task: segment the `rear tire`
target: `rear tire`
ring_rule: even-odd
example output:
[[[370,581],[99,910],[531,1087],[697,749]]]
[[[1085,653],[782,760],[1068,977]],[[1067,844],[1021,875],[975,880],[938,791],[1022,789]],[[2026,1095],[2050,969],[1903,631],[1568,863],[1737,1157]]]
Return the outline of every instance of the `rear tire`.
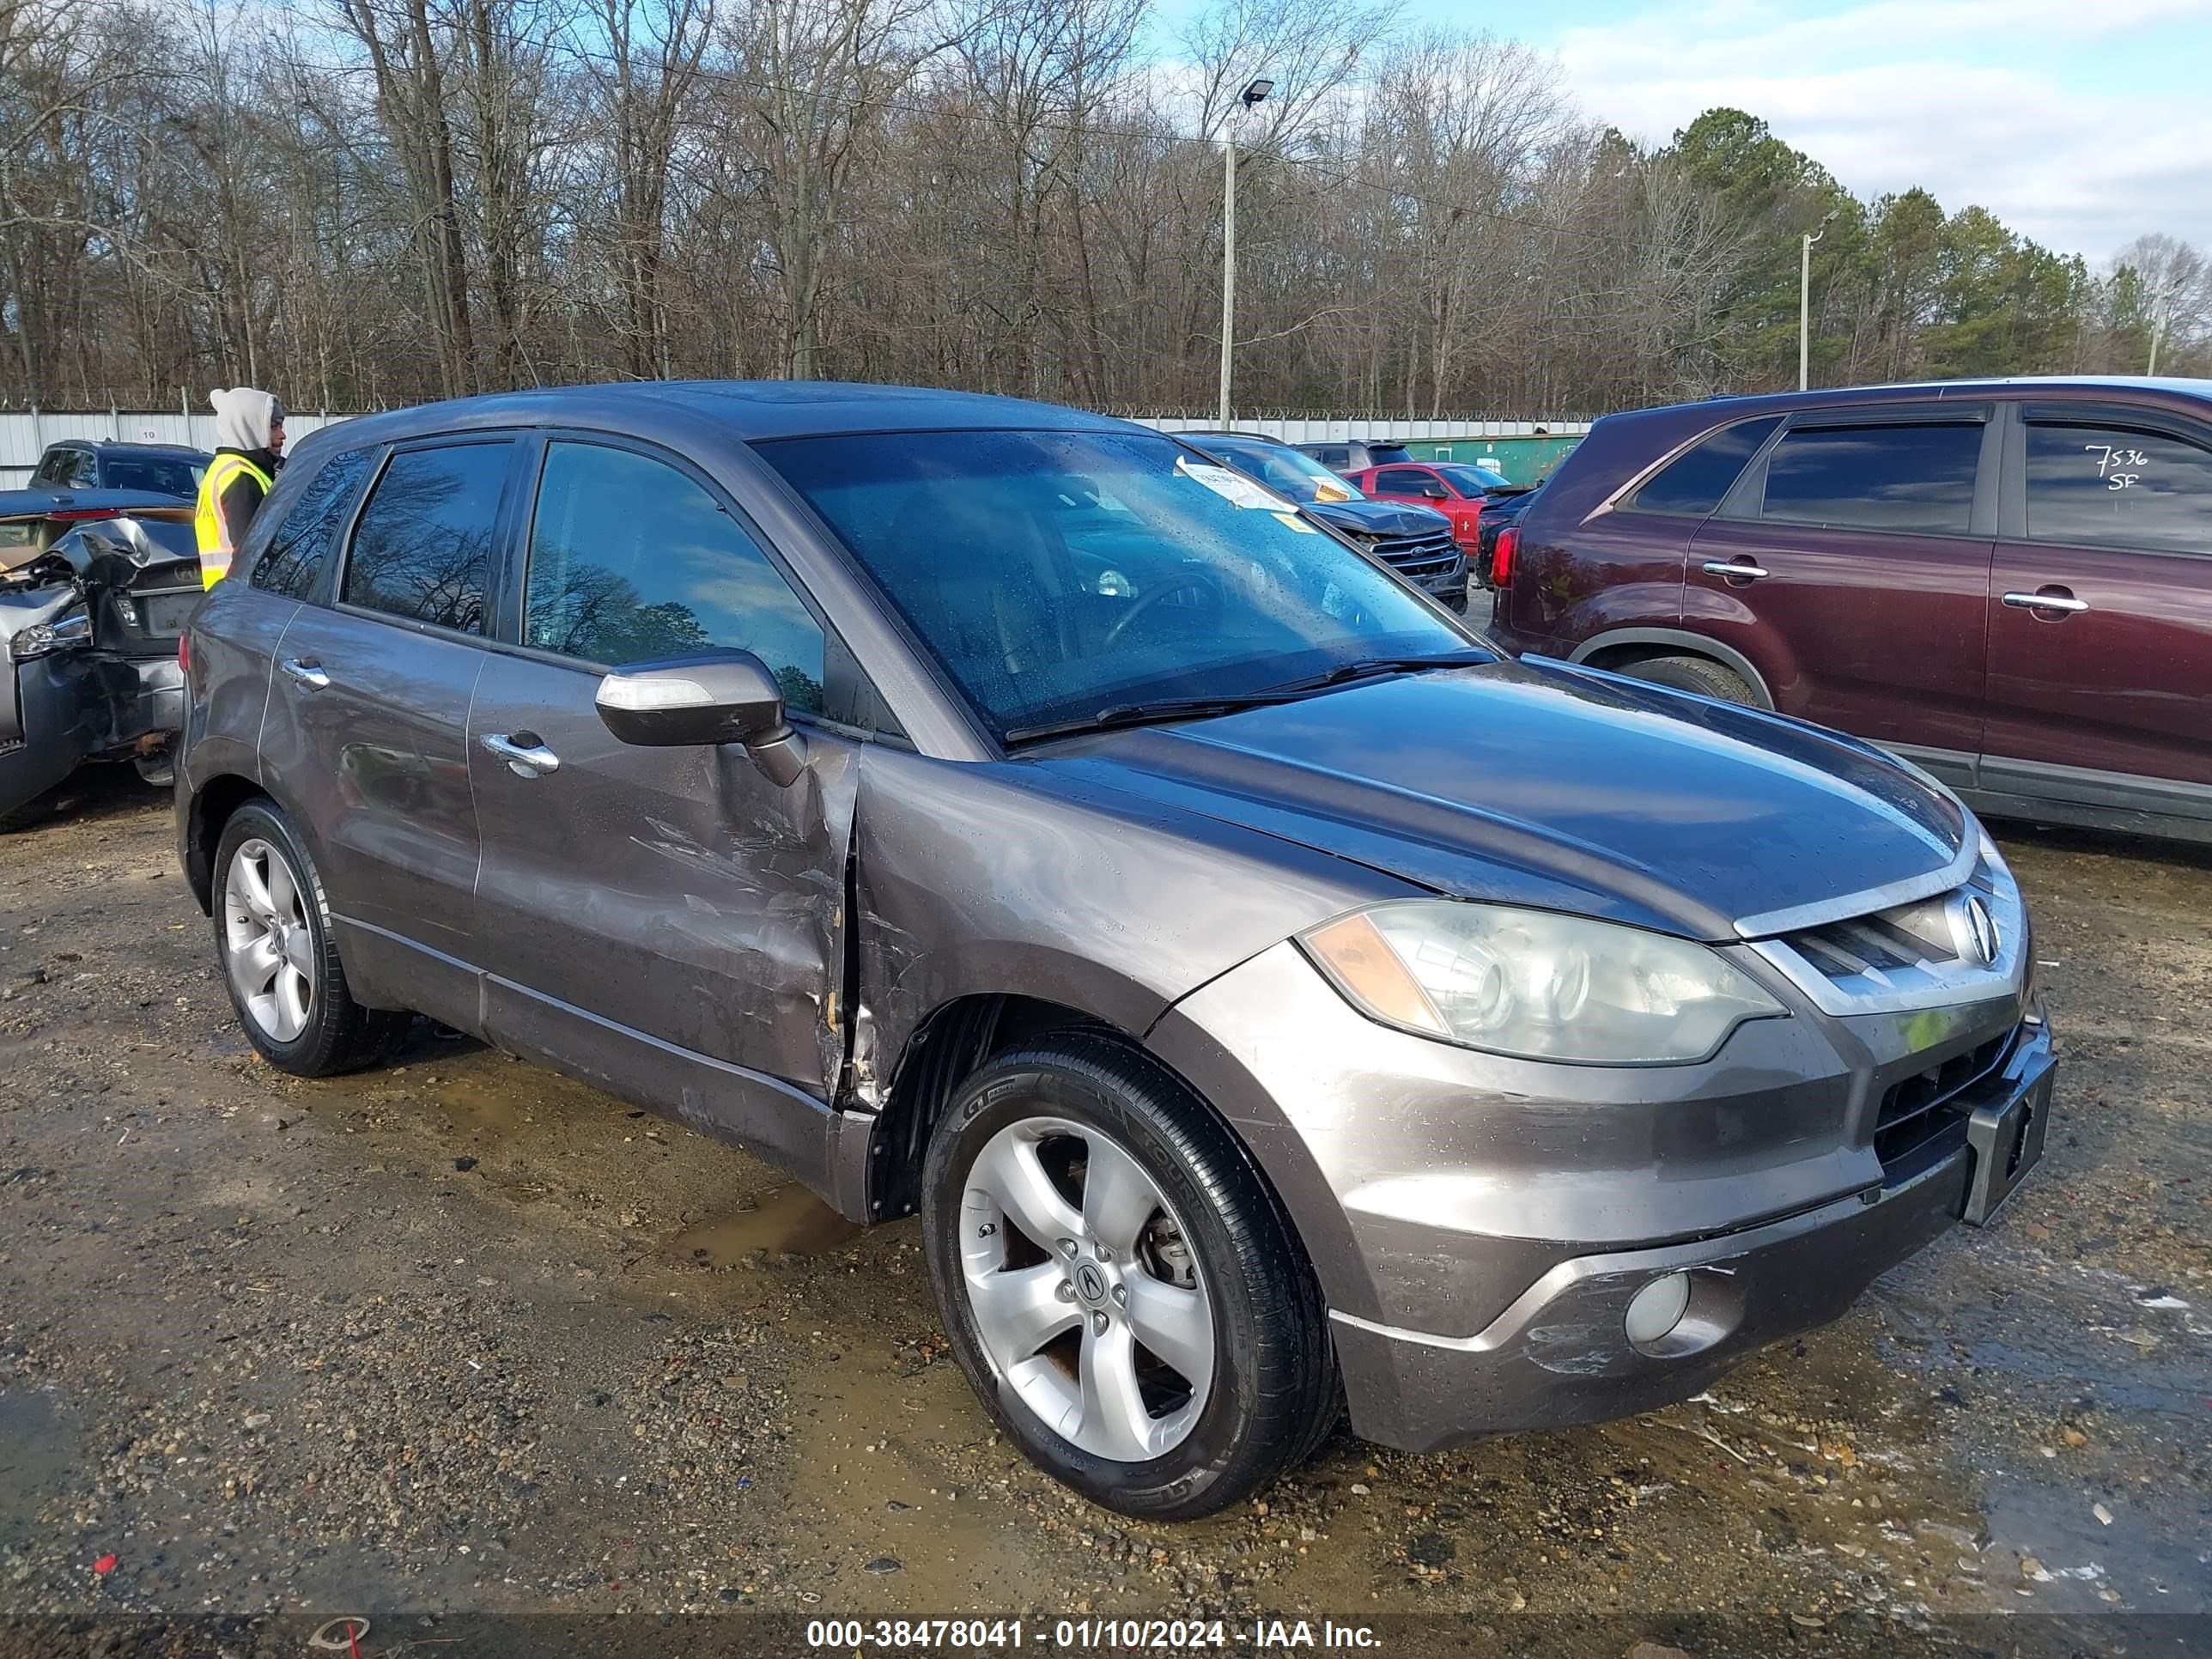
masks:
[[[1624,666],[1620,672],[1630,677],[1721,701],[1748,707],[1761,707],[1755,691],[1741,676],[1710,659],[1685,655],[1668,655],[1645,659]]]
[[[407,1015],[362,1008],[349,994],[322,884],[301,839],[281,809],[264,799],[240,806],[225,823],[214,860],[212,921],[217,957],[233,1005],[249,1042],[273,1066],[295,1076],[319,1079],[359,1069],[387,1058],[407,1028]]]
[[[1236,1503],[1311,1455],[1340,1415],[1340,1388],[1323,1304],[1295,1233],[1240,1141],[1183,1085],[1148,1057],[1109,1037],[1070,1030],[993,1058],[966,1080],[935,1128],[925,1169],[922,1212],[927,1263],[956,1355],[987,1409],[1010,1438],[1044,1472],[1109,1510],[1155,1520],[1189,1519]]]

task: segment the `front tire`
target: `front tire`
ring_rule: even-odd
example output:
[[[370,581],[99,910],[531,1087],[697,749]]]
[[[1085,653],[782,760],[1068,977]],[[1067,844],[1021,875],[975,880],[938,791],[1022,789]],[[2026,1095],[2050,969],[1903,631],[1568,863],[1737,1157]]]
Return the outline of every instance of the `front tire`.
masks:
[[[1729,702],[1754,708],[1761,705],[1750,684],[1735,672],[1709,659],[1687,655],[1667,655],[1646,659],[1624,666],[1620,672],[1629,677]]]
[[[1310,1455],[1337,1419],[1340,1389],[1322,1298],[1294,1233],[1243,1146],[1178,1080],[1142,1054],[1103,1035],[1067,1031],[994,1058],[968,1079],[936,1127],[925,1170],[922,1213],[927,1262],[953,1347],[973,1387],[1003,1430],[1041,1469],[1100,1504],[1127,1515],[1171,1521],[1206,1514],[1238,1501]]]
[[[406,1016],[362,1008],[349,994],[321,881],[287,815],[264,799],[240,807],[226,823],[214,861],[214,939],[231,1000],[249,1042],[273,1066],[296,1076],[318,1079],[358,1069],[386,1057],[406,1027]]]

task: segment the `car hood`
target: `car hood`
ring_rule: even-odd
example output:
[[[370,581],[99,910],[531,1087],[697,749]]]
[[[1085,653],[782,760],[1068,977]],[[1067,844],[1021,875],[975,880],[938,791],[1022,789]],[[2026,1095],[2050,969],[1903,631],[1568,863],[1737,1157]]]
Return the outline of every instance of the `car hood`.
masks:
[[[1954,799],[1869,745],[1791,720],[1577,667],[1502,660],[1459,670],[1401,676],[1200,722],[1139,728],[1082,739],[1059,750],[1046,766],[1206,817],[1241,824],[1374,867],[1443,894],[1569,910],[1714,941],[1739,937],[1738,921],[1828,902],[1947,870],[1977,831]]]
[[[1449,518],[1431,507],[1416,504],[1360,500],[1343,502],[1316,502],[1305,504],[1304,512],[1334,528],[1364,537],[1412,537],[1449,533],[1451,526]]]

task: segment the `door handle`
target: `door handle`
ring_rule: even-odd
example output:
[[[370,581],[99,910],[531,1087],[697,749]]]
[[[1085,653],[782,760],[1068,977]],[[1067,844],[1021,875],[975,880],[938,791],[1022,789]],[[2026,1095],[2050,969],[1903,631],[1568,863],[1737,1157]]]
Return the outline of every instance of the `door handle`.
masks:
[[[557,755],[526,732],[514,734],[486,733],[478,738],[482,748],[506,762],[510,770],[520,778],[533,779],[558,771],[560,763]]]
[[[318,660],[310,658],[282,659],[279,666],[302,690],[313,691],[326,689],[331,683],[330,677],[321,667]]]
[[[2001,601],[2005,606],[2036,611],[2049,611],[2073,614],[2088,611],[2092,606],[2063,589],[2051,592],[2005,592]]]
[[[1733,580],[1749,581],[1765,578],[1771,574],[1767,569],[1753,562],[1719,561],[1705,561],[1701,567],[1706,574]]]

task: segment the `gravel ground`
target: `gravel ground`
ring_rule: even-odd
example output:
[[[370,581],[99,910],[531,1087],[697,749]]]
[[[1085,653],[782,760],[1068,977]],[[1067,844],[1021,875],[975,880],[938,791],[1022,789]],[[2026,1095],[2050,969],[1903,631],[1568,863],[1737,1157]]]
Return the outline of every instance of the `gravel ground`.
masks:
[[[2212,856],[2021,828],[2004,838],[2031,897],[2064,1060],[2045,1167],[1991,1231],[1959,1232],[1892,1274],[1841,1324],[1756,1358],[1700,1401],[1624,1423],[1406,1457],[1342,1439],[1258,1504],[1180,1528],[1136,1525],[1081,1505],[998,1442],[944,1349],[910,1222],[859,1236],[756,1161],[592,1091],[423,1028],[392,1067],[332,1084],[288,1080],[252,1057],[232,1021],[203,921],[174,870],[166,805],[118,781],[44,828],[0,842],[0,1655],[305,1654],[312,1626],[343,1613],[372,1619],[362,1655],[804,1650],[807,1620],[965,1614],[1220,1616],[1233,1644],[1261,1616],[1372,1624],[1385,1651],[1735,1654],[2212,1651]]]

